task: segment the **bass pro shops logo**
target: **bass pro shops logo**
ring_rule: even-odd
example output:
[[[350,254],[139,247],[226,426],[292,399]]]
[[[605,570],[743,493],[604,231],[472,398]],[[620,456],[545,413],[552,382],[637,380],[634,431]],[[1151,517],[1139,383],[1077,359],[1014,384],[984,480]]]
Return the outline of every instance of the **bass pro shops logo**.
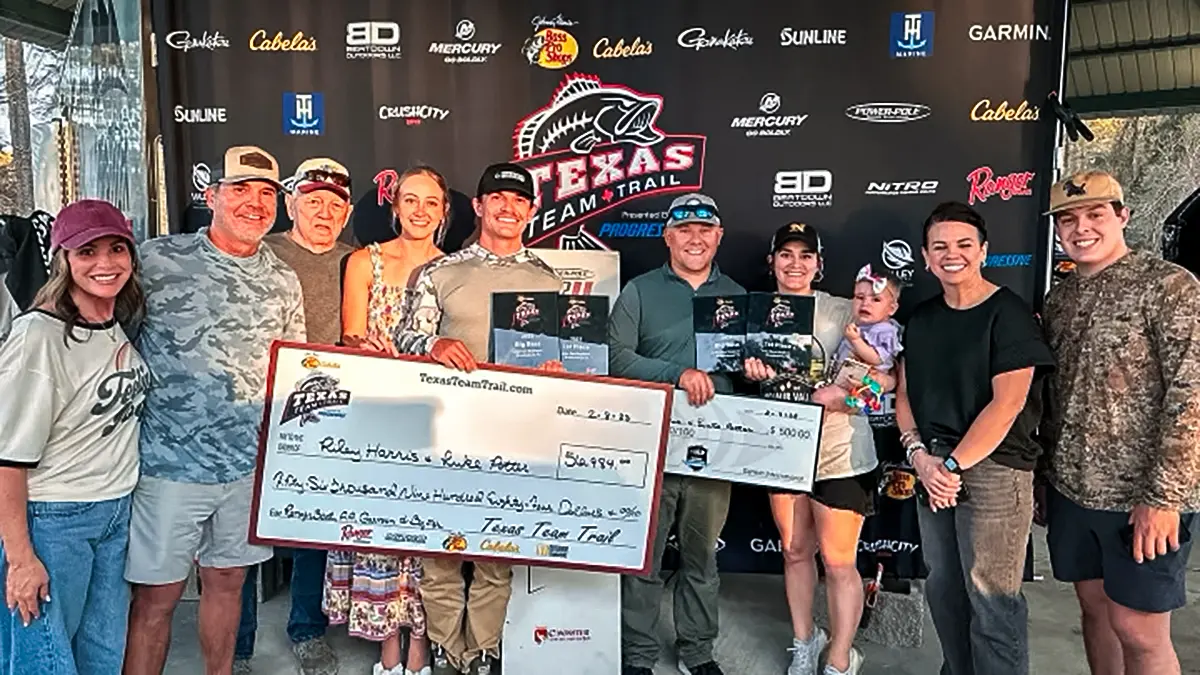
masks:
[[[339,380],[325,373],[315,372],[305,377],[296,385],[296,389],[288,397],[281,416],[280,426],[299,417],[301,426],[319,421],[317,410],[329,408],[347,406],[350,401],[351,393],[347,390],[339,389]]]
[[[584,229],[583,222],[630,200],[668,192],[691,191],[701,188],[706,138],[701,135],[667,135],[655,126],[663,105],[662,96],[642,93],[622,85],[603,83],[598,77],[574,73],[565,76],[548,105],[518,122],[514,133],[515,161],[528,169],[538,185],[539,207],[525,234],[525,243],[531,246],[556,236],[559,249],[609,249],[596,237]]]

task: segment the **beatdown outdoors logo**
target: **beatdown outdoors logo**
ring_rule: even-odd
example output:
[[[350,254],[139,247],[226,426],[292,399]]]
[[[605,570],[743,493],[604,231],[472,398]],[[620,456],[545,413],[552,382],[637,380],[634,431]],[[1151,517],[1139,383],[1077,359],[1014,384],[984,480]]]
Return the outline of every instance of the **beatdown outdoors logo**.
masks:
[[[280,426],[299,417],[301,426],[319,421],[316,410],[349,405],[351,395],[348,390],[339,389],[339,380],[325,373],[316,372],[308,375],[298,382],[295,390],[289,395],[284,407],[280,421]]]
[[[655,126],[662,109],[662,96],[638,92],[623,85],[604,83],[596,76],[574,73],[566,74],[548,104],[517,123],[514,133],[515,161],[529,170],[538,186],[539,209],[526,230],[525,244],[531,246],[557,235],[559,249],[610,249],[582,225],[585,221],[630,200],[668,192],[699,190],[702,183],[706,136],[695,134],[666,134]]]

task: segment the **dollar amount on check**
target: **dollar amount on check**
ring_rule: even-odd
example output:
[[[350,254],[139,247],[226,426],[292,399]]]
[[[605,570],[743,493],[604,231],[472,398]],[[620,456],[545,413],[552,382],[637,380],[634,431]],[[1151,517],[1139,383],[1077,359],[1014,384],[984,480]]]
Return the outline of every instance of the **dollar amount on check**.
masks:
[[[671,391],[665,386],[645,386],[594,378],[583,379],[486,369],[464,374],[432,363],[276,345],[268,403],[270,411],[252,536],[265,544],[405,552],[420,555],[432,552],[521,561],[526,564],[635,573],[647,568],[651,518],[660,479]]]
[[[823,407],[809,403],[797,403],[719,394],[703,406],[692,407],[682,394],[674,397],[665,471],[669,473],[801,491],[812,490],[822,426]]]

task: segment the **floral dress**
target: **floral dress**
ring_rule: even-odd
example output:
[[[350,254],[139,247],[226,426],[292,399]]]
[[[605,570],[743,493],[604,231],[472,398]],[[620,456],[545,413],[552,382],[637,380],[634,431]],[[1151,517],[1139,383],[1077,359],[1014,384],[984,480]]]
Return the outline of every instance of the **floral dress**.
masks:
[[[348,624],[349,635],[373,641],[382,641],[397,634],[400,629],[409,628],[415,638],[426,634],[426,615],[420,598],[421,564],[419,558],[350,551],[330,551],[328,555],[323,597],[323,610],[333,625]],[[368,297],[367,337],[377,336],[390,341],[393,330],[405,316],[409,298],[406,287],[386,285],[383,279],[383,257],[378,244],[368,246],[373,272],[373,278]]]

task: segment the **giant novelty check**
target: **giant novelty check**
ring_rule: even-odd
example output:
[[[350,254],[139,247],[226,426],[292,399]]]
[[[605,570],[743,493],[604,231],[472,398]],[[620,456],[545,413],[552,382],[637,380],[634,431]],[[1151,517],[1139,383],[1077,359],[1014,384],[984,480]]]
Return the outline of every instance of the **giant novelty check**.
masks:
[[[274,345],[250,540],[268,545],[461,555],[547,566],[630,573],[649,569],[651,525],[661,475],[671,394],[670,387],[575,375],[551,375],[487,366],[467,374],[416,358],[396,359],[310,345]]]
[[[693,408],[682,391],[674,397],[665,471],[669,473],[801,491],[810,491],[814,480],[822,423],[823,408],[818,404],[788,402],[719,394],[703,406]]]

